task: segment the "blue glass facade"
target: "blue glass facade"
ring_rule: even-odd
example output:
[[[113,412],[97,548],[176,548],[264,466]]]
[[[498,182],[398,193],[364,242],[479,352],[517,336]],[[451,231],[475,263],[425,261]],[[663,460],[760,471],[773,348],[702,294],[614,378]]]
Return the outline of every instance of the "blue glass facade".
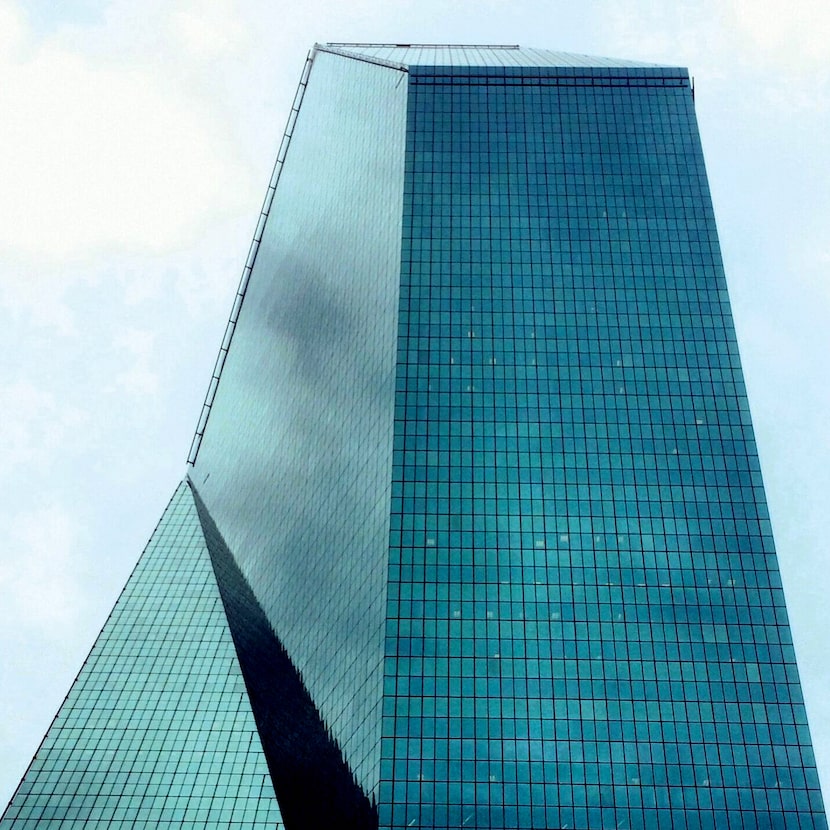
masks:
[[[316,56],[212,409],[191,477],[337,741],[367,792],[375,792],[378,776],[391,465],[407,89],[405,72],[322,52]]]
[[[736,828],[825,826],[748,411],[687,74],[673,69],[482,68],[410,67],[390,556],[380,824],[392,827]]]
[[[316,50],[238,316],[194,462],[0,826],[74,826],[183,822],[183,826],[284,825],[291,828],[640,828],[826,828],[752,432],[687,71],[517,48],[339,46]],[[171,656],[206,643],[210,654],[191,667]],[[169,573],[199,581],[198,603]],[[235,697],[215,696],[220,664]],[[124,730],[132,708],[142,711],[141,730]],[[137,591],[159,621],[147,627]],[[138,760],[162,778],[136,778]],[[106,774],[78,778],[79,763]],[[131,799],[111,796],[128,785]]]
[[[37,828],[149,828],[273,828],[281,823],[280,812],[194,501],[184,482],[177,490],[71,690],[1,820],[3,830],[33,830]]]

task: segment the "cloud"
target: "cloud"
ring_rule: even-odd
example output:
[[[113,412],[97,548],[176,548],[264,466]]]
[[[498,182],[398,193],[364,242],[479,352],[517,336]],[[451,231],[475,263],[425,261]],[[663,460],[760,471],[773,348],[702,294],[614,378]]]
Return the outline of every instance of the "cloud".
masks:
[[[626,55],[649,60],[688,63],[699,76],[721,78],[738,73],[752,73],[756,84],[788,85],[811,75],[813,86],[828,79],[827,35],[830,30],[830,5],[824,0],[802,0],[794,4],[778,0],[681,0],[670,4],[649,0],[636,0],[623,6],[609,4],[604,19],[607,29]]]
[[[819,72],[826,77],[828,61],[828,36],[830,32],[830,4],[825,0],[800,0],[796,4],[779,0],[732,0],[723,7],[726,11],[728,24],[736,36],[737,44],[756,64],[764,64],[778,72],[789,75]]]
[[[26,29],[23,16],[15,6],[9,3],[0,3],[0,60],[7,61],[12,59],[24,40]]]
[[[132,60],[100,59],[88,38],[72,46],[64,36],[34,38],[12,6],[0,7],[0,111],[5,115],[0,140],[0,255],[17,261],[47,264],[81,260],[109,251],[161,252],[182,247],[213,222],[248,203],[247,187],[251,175],[238,156],[222,123],[222,103],[195,95],[174,67]],[[166,27],[182,29],[190,48],[214,54],[228,41],[219,38],[217,21],[206,21],[197,31],[193,16],[181,13]],[[107,26],[95,28],[97,40],[106,38]]]
[[[3,474],[4,479],[16,469],[48,466],[53,452],[76,446],[78,436],[87,421],[87,415],[72,407],[59,403],[51,392],[27,380],[18,380],[0,388],[0,409],[4,414],[3,428],[0,432],[0,457],[3,461]]]
[[[63,336],[71,336],[77,333],[75,311],[67,301],[66,290],[73,279],[63,274],[46,275],[42,273],[34,272],[18,263],[3,263],[0,255],[0,265],[4,266],[0,274],[0,313],[8,316],[4,323],[7,329],[25,315],[27,322],[40,327],[46,327]]]
[[[129,366],[115,377],[115,381],[126,393],[134,397],[148,398],[158,396],[160,382],[158,372],[153,367],[158,365],[158,356],[155,349],[155,337],[153,332],[131,328],[118,332],[113,343],[116,347],[125,351],[129,357]]]
[[[215,2],[189,2],[186,7],[173,12],[170,23],[172,32],[178,39],[182,47],[191,57],[206,60],[210,60],[237,52],[247,41],[247,32],[238,17],[234,15],[234,11],[230,3],[214,1]]]
[[[36,630],[47,636],[52,636],[62,627],[74,625],[80,613],[79,599],[82,595],[77,577],[77,551],[78,527],[69,512],[63,506],[51,505],[15,515],[13,522],[3,524],[9,528],[8,549],[0,561],[0,590],[4,599],[0,606],[0,628],[5,631]]]

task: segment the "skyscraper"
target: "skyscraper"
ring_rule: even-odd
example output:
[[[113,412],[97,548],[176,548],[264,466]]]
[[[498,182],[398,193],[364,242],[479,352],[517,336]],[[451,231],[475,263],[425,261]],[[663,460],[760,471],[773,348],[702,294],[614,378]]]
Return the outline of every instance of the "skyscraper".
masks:
[[[181,484],[6,813],[0,826],[240,826],[430,828],[826,828],[740,368],[687,71],[520,48],[328,45],[311,51]]]

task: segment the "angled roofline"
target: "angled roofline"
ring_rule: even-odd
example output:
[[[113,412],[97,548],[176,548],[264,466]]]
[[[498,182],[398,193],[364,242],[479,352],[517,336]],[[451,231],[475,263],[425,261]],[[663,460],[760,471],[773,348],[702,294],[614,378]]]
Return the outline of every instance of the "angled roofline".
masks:
[[[231,311],[217,357],[188,454],[186,470],[194,467],[212,408],[246,293],[251,274],[253,270],[282,169],[308,82],[317,48],[316,44],[308,53],[280,144],[266,194],[259,215],[247,257],[237,289]]]
[[[354,48],[358,48],[359,44],[322,44],[316,43],[312,50],[312,55],[320,52],[332,54],[347,58],[381,66],[399,71],[406,72],[410,71],[408,65],[368,55],[363,55],[349,51],[345,48],[339,48],[349,46]],[[361,48],[369,46],[375,46],[372,44],[364,44]]]
[[[315,44],[313,52],[325,52],[406,72],[416,66],[476,67],[579,68],[605,69],[612,68],[625,70],[674,68],[665,65],[524,46],[517,44],[457,44],[331,42]],[[470,56],[468,60],[463,57],[465,53]]]
[[[454,44],[432,43],[361,43],[331,42],[321,46],[333,47],[354,48],[456,48],[460,49],[467,48],[494,49],[522,49],[521,45],[517,44],[508,45],[502,44]]]

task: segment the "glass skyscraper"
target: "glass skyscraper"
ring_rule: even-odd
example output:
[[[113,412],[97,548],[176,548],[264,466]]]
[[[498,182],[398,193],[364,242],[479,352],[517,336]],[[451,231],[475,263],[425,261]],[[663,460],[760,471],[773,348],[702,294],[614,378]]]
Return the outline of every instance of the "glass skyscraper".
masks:
[[[338,46],[315,46],[306,64],[182,482],[0,823],[0,828],[237,827],[538,830],[827,828],[784,603],[686,70],[513,47]]]

